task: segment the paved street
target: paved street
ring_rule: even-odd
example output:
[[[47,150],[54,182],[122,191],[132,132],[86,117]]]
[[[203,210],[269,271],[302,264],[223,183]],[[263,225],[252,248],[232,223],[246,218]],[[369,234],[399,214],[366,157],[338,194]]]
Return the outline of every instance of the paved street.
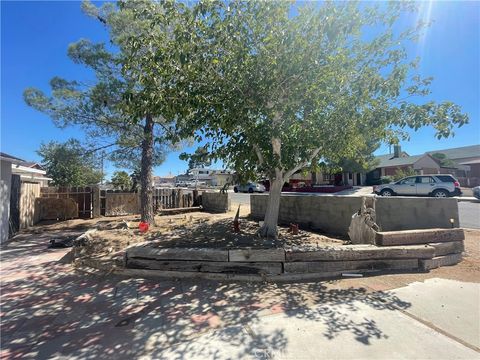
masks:
[[[251,283],[224,283],[212,281],[160,279],[152,280],[122,278],[103,273],[92,273],[58,262],[68,250],[45,248],[49,238],[62,236],[61,232],[52,233],[45,232],[23,236],[1,250],[1,295],[2,301],[1,324],[1,359],[136,359],[314,359],[319,358],[376,359],[480,359],[480,321],[478,307],[480,296],[478,261],[478,234],[469,237],[467,244],[467,259],[454,267],[441,268],[428,273],[398,274],[364,278],[294,284]]]

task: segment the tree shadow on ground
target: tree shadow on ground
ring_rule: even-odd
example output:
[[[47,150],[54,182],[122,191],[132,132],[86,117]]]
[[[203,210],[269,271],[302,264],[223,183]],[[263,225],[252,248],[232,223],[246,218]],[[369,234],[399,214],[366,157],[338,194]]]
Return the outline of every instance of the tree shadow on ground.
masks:
[[[216,358],[221,359],[268,358],[272,351],[284,351],[290,342],[283,328],[272,331],[261,330],[262,318],[277,315],[314,322],[322,329],[321,337],[332,340],[341,334],[349,334],[356,340],[366,346],[376,339],[388,337],[373,319],[348,315],[362,312],[362,307],[391,311],[408,308],[410,304],[389,293],[383,292],[368,293],[364,288],[339,288],[337,283],[317,282],[294,284],[252,283],[232,283],[198,280],[166,280],[128,279],[106,274],[89,274],[76,270],[70,265],[56,262],[62,254],[47,252],[30,257],[28,247],[16,252],[18,259],[10,258],[2,260],[1,304],[2,358],[50,358],[55,356],[87,359],[106,358],[116,359],[145,357],[183,359],[188,358]],[[31,240],[45,249],[44,239]],[[26,255],[28,260],[20,261]]]

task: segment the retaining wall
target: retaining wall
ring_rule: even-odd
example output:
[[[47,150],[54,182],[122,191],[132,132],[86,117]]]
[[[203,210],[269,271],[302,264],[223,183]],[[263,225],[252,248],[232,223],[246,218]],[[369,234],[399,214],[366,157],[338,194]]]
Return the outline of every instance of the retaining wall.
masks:
[[[366,274],[378,272],[425,271],[441,266],[453,265],[461,261],[464,246],[463,242],[464,236],[462,229],[437,229],[408,232],[381,232],[382,246],[368,245],[338,245],[318,248],[300,246],[273,248],[161,248],[154,240],[133,245],[124,251],[122,263],[117,271],[126,275],[188,277],[196,277],[256,280],[305,280],[314,277],[337,277],[349,272]],[[386,242],[394,246],[385,246]]]
[[[221,213],[230,211],[231,205],[231,201],[227,193],[211,192],[202,192],[202,207],[205,211],[212,212],[217,212]]]
[[[279,222],[284,224],[297,223],[305,227],[331,234],[347,236],[352,215],[360,209],[362,202],[362,197],[344,196],[292,195],[282,194],[280,203]],[[388,198],[384,197],[376,197],[376,205],[377,223],[383,231],[440,228],[451,228],[450,218],[454,220],[453,227],[459,227],[458,207],[457,200],[452,198],[441,199],[435,198],[395,197]],[[265,213],[268,198],[268,194],[252,194],[250,198],[251,210],[251,216],[258,220],[263,220]]]

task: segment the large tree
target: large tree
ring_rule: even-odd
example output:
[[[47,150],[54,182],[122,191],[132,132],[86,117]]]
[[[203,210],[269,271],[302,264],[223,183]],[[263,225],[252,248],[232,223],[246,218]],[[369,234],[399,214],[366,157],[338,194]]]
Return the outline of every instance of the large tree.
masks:
[[[313,168],[319,163],[336,164],[350,157],[358,162],[371,144],[383,141],[393,142],[409,137],[405,129],[429,126],[435,128],[437,138],[451,136],[453,127],[465,124],[469,120],[456,104],[449,102],[422,101],[422,97],[429,95],[430,78],[422,78],[417,70],[418,59],[409,60],[406,45],[418,38],[423,26],[414,26],[399,33],[399,20],[403,12],[415,11],[415,4],[403,2],[372,4],[352,2],[329,2],[298,5],[283,1],[230,1],[226,2],[201,2],[195,5],[195,44],[188,59],[198,70],[191,91],[194,95],[197,112],[194,120],[182,123],[185,131],[191,135],[211,138],[210,151],[214,157],[222,158],[227,165],[250,178],[260,174],[270,178],[270,193],[261,235],[276,237],[281,187],[297,170]]]
[[[42,144],[37,152],[42,158],[41,163],[46,171],[48,176],[52,178],[51,184],[57,186],[85,186],[98,184],[103,179],[102,171],[99,167],[98,160],[92,152],[82,146],[78,140],[74,139],[70,139],[63,143],[52,141],[46,144]]]
[[[68,55],[76,63],[81,64],[92,70],[96,81],[69,81],[56,77],[51,80],[51,96],[39,90],[30,88],[23,94],[27,103],[50,116],[58,126],[79,125],[85,128],[92,136],[109,138],[115,148],[111,158],[124,167],[137,168],[136,162],[141,157],[141,220],[150,223],[154,221],[152,197],[152,167],[163,159],[163,146],[168,141],[177,141],[173,129],[174,119],[182,113],[182,98],[186,93],[180,70],[184,61],[181,55],[181,45],[185,37],[185,5],[171,2],[139,1],[120,1],[116,3],[104,3],[99,8],[87,1],[82,5],[85,12],[104,24],[110,36],[110,43],[94,43],[83,39],[69,46]]]

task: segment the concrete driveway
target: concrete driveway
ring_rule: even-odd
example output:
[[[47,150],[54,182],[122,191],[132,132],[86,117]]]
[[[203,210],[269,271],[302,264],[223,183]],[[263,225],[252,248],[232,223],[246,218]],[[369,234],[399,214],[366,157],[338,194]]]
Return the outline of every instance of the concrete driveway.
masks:
[[[477,268],[473,269],[468,261],[456,266],[455,281],[437,278],[448,274],[448,267],[428,274],[409,274],[295,284],[220,283],[211,281],[126,279],[102,273],[92,273],[58,262],[67,250],[47,250],[46,245],[49,238],[62,235],[61,233],[26,234],[2,249],[1,278],[1,359],[105,359],[316,359],[320,358],[365,359],[375,358],[404,359],[479,359],[479,318],[480,288],[478,283],[463,281],[462,271],[475,271],[464,279],[479,279]]]

